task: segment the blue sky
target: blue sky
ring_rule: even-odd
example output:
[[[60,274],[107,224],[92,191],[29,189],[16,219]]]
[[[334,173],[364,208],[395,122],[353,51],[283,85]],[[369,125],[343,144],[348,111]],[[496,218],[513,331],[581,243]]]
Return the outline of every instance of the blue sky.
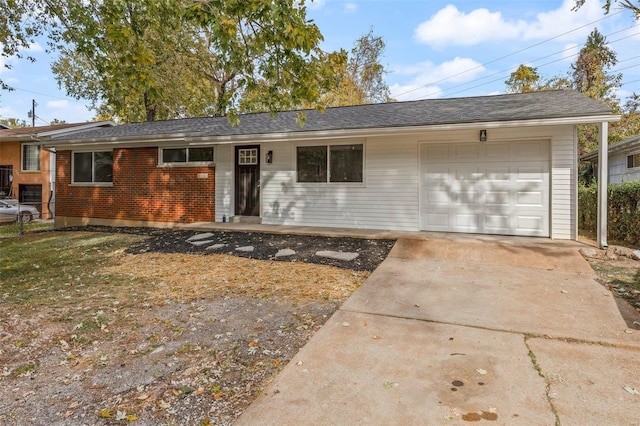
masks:
[[[606,36],[619,61],[616,68],[625,76],[618,96],[623,99],[633,92],[640,93],[640,22],[634,21],[630,12],[613,9],[609,15],[604,15],[601,1],[590,0],[577,12],[571,11],[573,0],[537,0],[529,1],[507,0],[468,0],[464,1],[412,0],[383,1],[379,0],[316,0],[308,4],[307,16],[315,21],[325,38],[322,46],[324,50],[351,49],[355,40],[372,29],[376,35],[382,36],[387,46],[382,62],[389,72],[385,78],[396,100],[488,95],[502,93],[510,73],[522,63],[536,67],[544,78],[566,73],[588,35],[596,27]],[[54,118],[75,122],[91,120],[95,114],[87,108],[89,103],[69,98],[58,87],[49,67],[51,58],[40,45],[33,45],[31,53],[39,60],[35,63],[2,58],[11,63],[13,70],[0,69],[0,76],[16,88],[15,92],[0,92],[0,118],[14,117],[31,122],[27,115],[33,98],[38,104],[36,125],[44,125]]]

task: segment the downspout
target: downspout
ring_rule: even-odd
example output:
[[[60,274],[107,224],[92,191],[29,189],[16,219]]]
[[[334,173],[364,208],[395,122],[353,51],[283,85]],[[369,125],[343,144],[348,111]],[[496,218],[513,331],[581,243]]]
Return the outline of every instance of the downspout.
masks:
[[[599,248],[605,249],[608,247],[607,238],[607,225],[608,205],[607,201],[608,181],[608,122],[601,122],[599,126],[598,155],[598,180],[597,203],[597,241]]]

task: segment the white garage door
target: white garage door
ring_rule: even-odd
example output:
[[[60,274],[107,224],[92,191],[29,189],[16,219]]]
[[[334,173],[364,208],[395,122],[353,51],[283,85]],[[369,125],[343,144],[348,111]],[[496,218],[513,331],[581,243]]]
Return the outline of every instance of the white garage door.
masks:
[[[550,186],[549,182],[550,152],[549,141],[515,141],[505,142],[421,144],[420,154],[421,158],[421,230],[530,236],[549,236],[549,218]]]

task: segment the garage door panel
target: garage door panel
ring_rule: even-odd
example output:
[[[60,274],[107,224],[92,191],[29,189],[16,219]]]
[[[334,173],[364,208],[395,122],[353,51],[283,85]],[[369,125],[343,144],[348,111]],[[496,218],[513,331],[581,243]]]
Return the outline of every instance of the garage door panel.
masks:
[[[544,206],[544,195],[542,191],[521,191],[517,193],[517,206]]]
[[[454,145],[454,156],[453,160],[463,159],[461,160],[478,159],[480,156],[480,146],[477,144],[463,144],[459,145]]]
[[[499,233],[508,232],[510,228],[510,216],[502,214],[501,215],[495,214],[484,214],[484,221],[485,229]]]
[[[510,195],[509,191],[485,191],[485,205],[492,206],[508,206],[511,204],[510,199]]]
[[[485,152],[486,158],[492,161],[501,160],[508,160],[510,157],[510,150],[511,148],[509,143],[489,143],[485,145]]]
[[[548,141],[517,141],[496,143],[426,144],[421,146],[421,228],[425,230],[517,235],[549,236],[549,213],[550,191],[549,186],[550,157]]]

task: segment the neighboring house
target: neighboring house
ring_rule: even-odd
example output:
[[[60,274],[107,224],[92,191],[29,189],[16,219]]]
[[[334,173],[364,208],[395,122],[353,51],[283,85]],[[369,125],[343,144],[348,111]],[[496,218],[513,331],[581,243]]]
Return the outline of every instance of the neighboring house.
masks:
[[[240,115],[241,125],[231,126],[225,117],[197,118],[123,125],[57,137],[46,143],[57,149],[57,205],[56,226],[87,224],[139,226],[170,226],[175,223],[220,222],[233,217],[251,217],[264,224],[272,224],[416,231],[420,230],[536,236],[566,239],[577,239],[577,124],[599,123],[606,133],[606,123],[617,119],[608,107],[574,91],[550,91],[480,97],[430,100],[329,108],[324,112],[306,111],[306,124],[301,128],[295,124],[295,111],[283,112],[274,117],[267,113]]]
[[[608,182],[614,184],[632,181],[636,180],[640,180],[640,134],[611,145],[608,147]],[[598,156],[598,152],[596,151],[581,156],[580,160],[584,162],[590,163],[593,170],[597,170]]]
[[[16,198],[21,202],[33,205],[40,211],[43,218],[51,218],[53,214],[53,207],[51,202],[54,194],[55,174],[55,154],[42,148],[42,142],[54,136],[68,135],[75,132],[107,126],[113,126],[114,122],[79,123],[19,128],[6,128],[0,129],[0,198]]]

